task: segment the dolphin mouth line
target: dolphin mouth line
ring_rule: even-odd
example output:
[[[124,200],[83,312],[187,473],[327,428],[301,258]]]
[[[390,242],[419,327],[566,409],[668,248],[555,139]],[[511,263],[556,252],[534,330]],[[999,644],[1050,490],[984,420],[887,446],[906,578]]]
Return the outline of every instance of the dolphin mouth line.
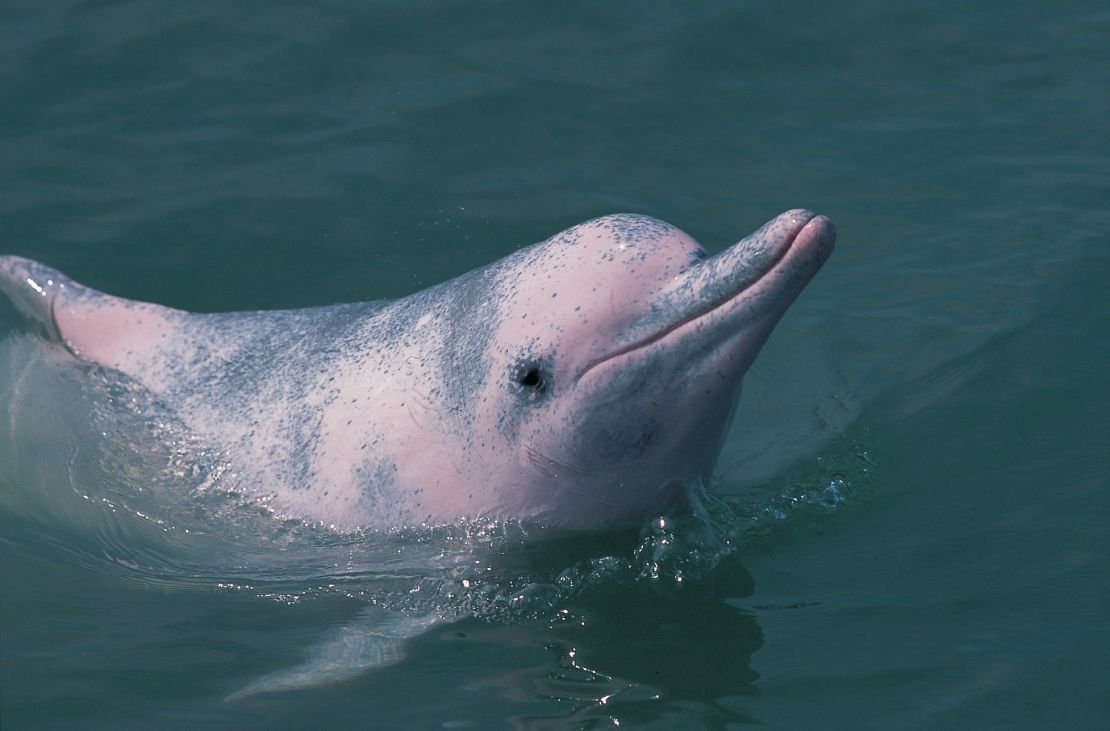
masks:
[[[711,304],[703,309],[699,309],[691,314],[675,322],[665,326],[655,333],[648,335],[588,363],[575,378],[576,384],[590,371],[606,362],[627,354],[633,351],[647,347],[665,338],[673,332],[722,308],[765,280],[792,251],[797,240],[813,221],[823,217],[812,213],[809,218],[795,231],[778,255],[770,262],[765,271],[754,280],[747,283],[736,291]]]

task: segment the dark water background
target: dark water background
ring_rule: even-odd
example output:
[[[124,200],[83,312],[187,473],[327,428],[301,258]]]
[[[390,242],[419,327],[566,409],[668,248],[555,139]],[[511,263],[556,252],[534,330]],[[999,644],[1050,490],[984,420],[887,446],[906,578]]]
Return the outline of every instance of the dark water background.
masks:
[[[366,591],[330,591],[343,569],[282,576],[283,555],[308,564],[321,536],[207,547],[200,569],[184,543],[167,547],[137,528],[126,495],[94,506],[118,523],[78,505],[67,523],[27,507],[85,442],[52,438],[48,413],[33,438],[13,426],[0,434],[44,474],[36,483],[0,463],[0,724],[5,728],[610,728],[968,728],[1101,728],[1110,714],[1110,11],[1104,3],[752,3],[551,5],[444,3],[184,3],[150,2],[5,3],[0,19],[0,251],[40,259],[102,290],[199,311],[291,307],[400,296],[473,268],[595,215],[628,210],[666,218],[717,251],[783,210],[804,205],[834,218],[841,238],[833,258],[784,319],[745,382],[744,400],[711,489],[736,551],[675,587],[673,564],[658,581],[638,576],[643,537],[596,536],[534,558],[541,577],[606,556],[626,569],[562,600],[579,623],[485,608],[415,640],[403,664],[336,685],[227,703],[224,697],[254,677],[295,662],[324,632],[355,615]],[[271,591],[234,586],[229,556],[242,550],[272,560],[252,575],[277,574]]]

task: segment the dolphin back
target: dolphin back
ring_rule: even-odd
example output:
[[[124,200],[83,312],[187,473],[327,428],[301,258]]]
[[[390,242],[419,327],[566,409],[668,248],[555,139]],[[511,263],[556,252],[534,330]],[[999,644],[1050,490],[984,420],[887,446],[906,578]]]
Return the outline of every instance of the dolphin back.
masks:
[[[72,353],[82,359],[127,372],[129,363],[142,356],[142,352],[165,338],[187,314],[181,311],[153,304],[138,302],[106,294],[80,284],[58,271],[34,261],[14,256],[0,256],[0,292],[7,296],[17,310],[34,323],[45,337],[62,342]]]
[[[53,281],[64,282],[68,285],[71,281],[59,272],[34,261],[14,256],[0,256],[0,290],[20,313],[40,328],[44,335],[51,338],[60,338],[53,320],[52,309],[54,292],[39,282],[47,283]]]

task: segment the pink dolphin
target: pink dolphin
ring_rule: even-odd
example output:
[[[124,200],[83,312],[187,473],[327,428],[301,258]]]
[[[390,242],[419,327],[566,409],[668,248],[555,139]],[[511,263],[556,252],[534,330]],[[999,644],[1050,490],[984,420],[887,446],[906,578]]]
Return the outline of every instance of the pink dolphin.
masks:
[[[612,215],[586,222],[467,274],[402,299],[287,311],[199,314],[114,297],[80,285],[53,269],[20,257],[0,256],[0,290],[77,358],[117,371],[147,389],[197,434],[219,448],[245,488],[267,498],[279,513],[343,528],[386,528],[485,517],[572,528],[594,528],[635,522],[660,511],[684,494],[688,484],[708,481],[738,397],[741,379],[782,314],[826,260],[836,240],[832,222],[803,209],[785,212],[722,253],[710,257],[689,235],[659,220],[639,215]]]

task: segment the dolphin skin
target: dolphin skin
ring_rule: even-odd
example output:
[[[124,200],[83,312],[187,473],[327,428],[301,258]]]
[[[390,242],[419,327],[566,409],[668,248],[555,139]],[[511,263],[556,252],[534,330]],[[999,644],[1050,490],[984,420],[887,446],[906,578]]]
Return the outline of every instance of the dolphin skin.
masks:
[[[509,519],[555,527],[588,529],[633,524],[679,501],[690,484],[708,482],[737,402],[742,377],[782,315],[831,253],[836,235],[829,219],[801,209],[784,213],[714,257],[680,229],[648,216],[621,214],[591,220],[466,274],[401,299],[283,311],[198,314],[103,294],[33,260],[0,255],[0,288],[45,336],[79,359],[117,372],[139,384],[224,455],[243,489],[265,498],[277,513],[343,529],[386,529],[472,518]]]

